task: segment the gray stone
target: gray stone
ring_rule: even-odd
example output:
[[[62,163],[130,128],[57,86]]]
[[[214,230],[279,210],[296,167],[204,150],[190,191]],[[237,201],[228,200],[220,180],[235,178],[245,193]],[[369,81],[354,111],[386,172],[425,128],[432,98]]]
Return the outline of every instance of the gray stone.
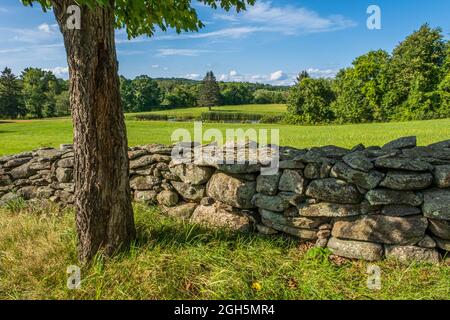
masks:
[[[304,194],[306,185],[306,180],[301,173],[302,172],[291,170],[284,170],[282,175],[280,179],[278,189],[282,191],[286,191],[293,192],[299,194]]]
[[[428,219],[429,221],[429,229],[433,235],[434,235],[442,239],[449,240],[450,240],[450,221],[446,220],[432,219]]]
[[[182,204],[175,207],[169,208],[164,212],[168,215],[174,218],[180,219],[183,220],[189,220],[197,206],[197,204],[195,203],[184,203],[186,204]]]
[[[342,162],[337,162],[334,166],[331,171],[331,176],[348,182],[369,190],[376,188],[384,178],[384,174],[380,172],[376,171],[365,172],[353,169],[349,166]]]
[[[279,162],[279,169],[301,169],[305,168],[305,166],[302,161],[295,159],[291,159],[293,160],[283,160]]]
[[[42,186],[44,187],[39,187],[36,192],[36,197],[42,199],[49,199],[54,194],[55,190],[50,187]]]
[[[244,232],[250,231],[252,227],[252,223],[251,219],[247,216],[235,210],[231,211],[233,209],[229,207],[221,205],[218,201],[214,205],[210,206],[205,206],[199,205],[194,211],[190,219],[191,222],[215,228],[222,228],[229,229],[233,231]]]
[[[237,208],[248,209],[253,208],[252,199],[256,191],[256,182],[241,180],[221,172],[216,172],[211,178],[207,185],[207,195],[216,200]]]
[[[201,185],[192,185],[181,182],[173,181],[171,181],[171,183],[175,189],[184,199],[198,202],[199,201],[204,197],[205,193],[205,186]]]
[[[331,235],[331,230],[325,229],[323,230],[319,230],[317,233],[317,237],[320,239],[328,239]]]
[[[131,178],[130,182],[130,186],[132,189],[139,190],[150,190],[154,187],[160,184],[161,180],[159,178],[152,176],[135,176]]]
[[[291,205],[295,207],[296,207],[304,200],[304,196],[300,195],[296,193],[291,192],[287,192],[284,191],[279,193],[278,192],[278,196],[285,200],[287,202]],[[297,209],[296,208],[292,208],[295,209],[297,212]]]
[[[425,248],[429,248],[431,249],[436,247],[436,242],[429,236],[427,235],[426,234],[422,240],[418,242],[417,246]]]
[[[159,204],[168,207],[173,207],[177,205],[179,201],[179,197],[177,193],[173,191],[170,191],[164,190],[157,195],[157,200]]]
[[[44,149],[40,149],[35,152],[38,157],[42,159],[51,160],[49,161],[54,161],[59,158],[60,158],[63,153],[62,151],[56,149],[50,148],[42,148]]]
[[[435,169],[434,174],[435,184],[440,188],[450,188],[450,165],[444,165],[440,166],[436,166]]]
[[[400,217],[405,216],[416,215],[421,214],[421,209],[417,207],[405,205],[386,205],[382,208],[381,212],[383,215]]]
[[[58,161],[57,165],[58,167],[67,168],[73,168],[74,166],[74,158],[66,158]]]
[[[9,172],[13,179],[24,179],[32,176],[37,173],[35,172],[38,170],[35,170],[30,167],[30,163],[27,163],[15,168]]]
[[[258,193],[253,196],[253,197],[252,201],[254,205],[255,206],[259,208],[265,209],[278,212],[282,212],[288,208],[290,204],[286,200],[279,196],[270,196],[259,193]]]
[[[306,240],[316,240],[317,238],[317,231],[315,230],[297,228],[279,224],[264,218],[262,218],[262,222],[267,226],[271,228],[285,233],[298,238]]]
[[[142,147],[149,152],[149,153],[161,155],[171,155],[172,149],[172,147],[166,145],[160,144],[149,144]]]
[[[36,198],[37,192],[37,188],[33,186],[26,186],[28,187],[23,187],[18,190],[17,189],[17,194],[21,197],[26,200],[28,200]]]
[[[429,148],[450,148],[450,139],[448,140],[446,140],[438,142],[428,145]]]
[[[305,178],[310,179],[319,179],[320,177],[320,170],[321,164],[317,163],[310,163],[308,164],[307,164],[304,170],[304,174]]]
[[[73,179],[73,169],[67,168],[62,168],[58,167],[55,172],[56,178],[60,183],[68,183],[72,181]]]
[[[279,233],[280,232],[272,228],[266,226],[262,224],[257,224],[256,227],[258,232],[265,235],[274,235]]]
[[[365,196],[371,205],[388,205],[395,204],[416,206],[420,206],[423,202],[423,197],[419,194],[417,194],[411,191],[398,191],[386,189],[375,189],[367,192]]]
[[[435,241],[437,247],[443,250],[448,251],[450,252],[450,240],[441,239],[437,237],[434,237],[434,241]]]
[[[128,151],[128,156],[129,160],[133,160],[149,154],[150,153],[146,150],[142,149],[136,149],[138,150],[134,150]]]
[[[357,151],[359,152],[354,152],[347,155],[343,157],[343,160],[347,165],[356,170],[365,171],[363,172],[368,172],[374,168],[374,166],[372,162],[362,151]]]
[[[424,202],[422,208],[424,215],[429,218],[433,218],[446,220],[450,220],[450,189],[432,189],[424,191]]]
[[[146,155],[131,161],[130,162],[130,170],[134,170],[146,167],[152,164],[160,162],[170,162],[171,158],[168,156],[156,154],[151,154],[153,155]]]
[[[279,172],[278,174],[272,175],[259,175],[256,180],[256,190],[258,193],[262,193],[268,195],[276,195],[276,194],[278,190],[278,186],[281,175]]]
[[[221,171],[231,174],[252,173],[260,172],[261,168],[261,164],[257,163],[253,163],[248,162],[244,163],[222,164],[217,164],[217,168]]]
[[[191,184],[198,185],[206,183],[210,179],[214,172],[216,168],[209,167],[199,166],[192,164],[178,164],[180,165],[171,166],[170,169],[171,172],[176,175],[180,178],[182,182]]]
[[[299,212],[300,216],[307,217],[347,217],[360,215],[362,214],[361,205],[359,204],[354,205],[348,204],[342,204],[330,203],[320,202],[322,203],[305,205],[299,208]]]
[[[325,222],[328,220],[321,218],[316,218],[298,217],[290,218],[283,215],[277,212],[270,211],[270,210],[261,209],[259,210],[261,217],[273,223],[290,227],[305,229],[316,229]]]
[[[380,158],[375,160],[375,167],[379,168],[388,169],[393,169],[413,171],[421,172],[426,171],[431,171],[433,168],[433,166],[427,162],[420,160],[405,158],[401,158],[395,157],[397,158]]]
[[[340,159],[346,155],[350,153],[350,150],[348,149],[332,145],[327,145],[329,146],[325,146],[317,148],[319,150],[329,158]]]
[[[348,240],[344,240],[333,237],[328,240],[327,246],[333,254],[344,257],[354,259],[359,259],[369,261],[377,261],[383,259],[383,246],[379,244],[375,243],[356,241]]]
[[[416,147],[417,143],[417,140],[415,136],[412,136],[408,137],[404,137],[397,139],[385,144],[385,145],[381,148],[385,150],[400,149],[405,149],[412,148]]]
[[[436,249],[420,248],[422,247],[412,246],[385,245],[385,252],[386,258],[390,259],[394,259],[404,263],[418,262],[425,263],[431,263],[436,264],[440,262],[440,256]]]
[[[214,204],[215,202],[215,200],[213,198],[209,197],[205,197],[201,199],[200,204],[204,206],[209,206]]]
[[[329,178],[325,179],[316,180],[312,181],[307,188],[306,193],[307,196],[328,202],[337,203],[351,204],[355,204],[361,202],[362,196],[354,185],[343,182],[345,181]]]
[[[414,173],[395,171],[389,171],[386,175],[383,181],[382,180],[379,186],[395,190],[420,190],[428,188],[432,184],[433,176],[429,173]]]
[[[408,217],[392,217],[380,215],[371,215],[369,216],[356,217],[335,221],[332,232],[333,236],[339,238],[366,241],[379,243],[392,244],[413,245],[419,242],[424,236],[428,224],[427,219],[420,216]]]
[[[140,202],[148,203],[152,203],[156,202],[157,192],[152,190],[148,190],[146,191],[135,191],[134,193],[134,197],[135,201]]]
[[[12,181],[9,175],[0,175],[0,186],[4,186],[9,185],[13,182]]]

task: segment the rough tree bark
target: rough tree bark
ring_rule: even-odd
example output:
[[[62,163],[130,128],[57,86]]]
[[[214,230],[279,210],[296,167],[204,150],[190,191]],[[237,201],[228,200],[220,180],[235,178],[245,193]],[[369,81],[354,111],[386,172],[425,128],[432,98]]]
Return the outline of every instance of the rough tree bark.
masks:
[[[69,30],[66,25],[68,5],[75,4],[73,0],[52,0],[53,10],[63,36],[67,55],[70,78],[70,97],[74,130],[75,169],[74,171],[75,187],[76,222],[79,239],[79,257],[82,262],[89,262],[99,250],[107,255],[111,255],[121,249],[128,247],[135,235],[135,230],[129,183],[129,170],[127,136],[121,105],[117,60],[114,33],[114,6],[90,9],[82,7],[80,30]],[[112,5],[115,0],[110,0]]]

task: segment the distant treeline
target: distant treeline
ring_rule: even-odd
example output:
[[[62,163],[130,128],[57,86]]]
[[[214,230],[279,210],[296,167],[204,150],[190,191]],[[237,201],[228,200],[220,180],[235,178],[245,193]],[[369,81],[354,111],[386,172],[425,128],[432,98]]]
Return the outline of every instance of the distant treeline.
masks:
[[[214,101],[213,105],[267,104],[278,103],[286,103],[287,99],[288,86],[273,86],[265,84],[236,82],[217,82],[212,72],[208,74],[204,81],[197,81],[177,78],[167,79],[153,79],[147,76],[139,76],[131,80],[121,76],[121,88],[122,104],[125,112],[138,112],[149,111],[159,109],[183,108],[201,106],[207,106],[210,99]],[[211,81],[216,82],[219,89],[214,93],[214,89],[209,87]],[[202,91],[202,86],[206,89]],[[212,75],[212,79],[208,77]]]
[[[176,78],[168,79],[159,78],[155,79],[143,75],[131,80],[120,76],[120,88],[124,112],[140,112],[165,109],[195,107],[204,104],[208,107],[209,99],[213,96],[214,105],[265,104],[286,102],[288,87],[252,83],[222,82],[217,83],[218,89],[216,93],[209,91],[208,82],[183,79]],[[51,72],[36,68],[26,68],[18,78],[10,69],[5,67],[0,76],[0,119],[33,118],[45,118],[70,115],[69,86],[68,81],[58,78]],[[207,88],[202,92],[202,87]]]
[[[340,123],[360,123],[377,121],[416,120],[450,117],[450,42],[444,38],[442,30],[425,24],[420,29],[409,36],[395,48],[391,54],[382,50],[372,51],[355,59],[351,67],[341,70],[334,79],[312,79],[305,73],[301,74],[296,85],[291,88],[288,100],[288,106],[289,114],[286,118],[287,122],[292,123],[310,124],[335,122]]]

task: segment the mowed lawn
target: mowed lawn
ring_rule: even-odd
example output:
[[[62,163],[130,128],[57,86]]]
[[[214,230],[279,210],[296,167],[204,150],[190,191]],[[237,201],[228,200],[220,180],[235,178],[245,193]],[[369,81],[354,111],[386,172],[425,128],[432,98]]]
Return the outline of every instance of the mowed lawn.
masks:
[[[351,147],[359,143],[363,143],[367,146],[372,145],[381,145],[393,139],[403,136],[414,135],[418,136],[418,144],[423,145],[442,140],[450,139],[450,119],[437,120],[367,124],[347,125],[305,126],[270,124],[245,124],[207,123],[203,125],[203,132],[208,129],[213,128],[221,129],[223,133],[227,129],[279,129],[281,145],[301,148],[333,144],[344,147]],[[50,120],[0,121],[0,155],[11,154],[35,149],[40,147],[49,146],[58,147],[61,143],[72,143],[72,125],[70,119],[56,119]],[[193,132],[194,124],[189,122],[132,121],[127,119],[127,127],[130,146],[152,143],[171,143],[172,133],[177,129],[183,128]]]

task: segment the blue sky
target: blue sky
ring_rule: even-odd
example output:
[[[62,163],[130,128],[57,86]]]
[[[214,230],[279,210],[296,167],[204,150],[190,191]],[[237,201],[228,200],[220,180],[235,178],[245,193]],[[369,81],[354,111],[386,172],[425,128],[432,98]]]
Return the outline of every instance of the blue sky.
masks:
[[[152,38],[141,37],[128,42],[125,31],[117,30],[116,38],[121,74],[131,78],[144,73],[153,77],[181,77],[201,79],[207,70],[213,70],[218,78],[225,81],[246,81],[276,84],[290,84],[300,70],[309,70],[313,76],[332,77],[339,69],[350,65],[355,57],[373,49],[384,49],[390,51],[409,34],[427,22],[433,27],[440,26],[448,39],[450,32],[450,0],[430,0],[426,1],[410,0],[304,0],[257,0],[257,5],[240,14],[210,9],[198,4],[194,4],[206,27],[197,33],[185,33],[178,35],[172,31],[165,33],[159,32]],[[17,75],[26,67],[31,66],[52,70],[59,76],[67,78],[67,65],[61,37],[52,13],[43,13],[39,7],[31,8],[22,6],[19,0],[1,0],[0,5],[0,68],[10,66]],[[368,5],[378,5],[381,9],[382,30],[369,30],[366,26]]]

